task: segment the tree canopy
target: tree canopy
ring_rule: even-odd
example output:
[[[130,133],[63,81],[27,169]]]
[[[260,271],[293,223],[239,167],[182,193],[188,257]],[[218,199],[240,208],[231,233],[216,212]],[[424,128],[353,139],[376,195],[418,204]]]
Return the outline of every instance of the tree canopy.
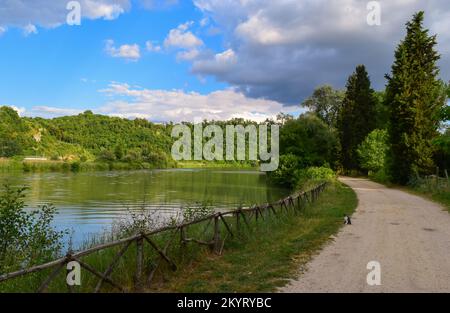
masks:
[[[389,158],[389,169],[395,182],[405,184],[415,175],[426,174],[432,171],[434,166],[433,155],[434,149],[432,141],[437,136],[441,118],[440,113],[445,104],[446,92],[443,82],[438,79],[439,71],[437,64],[440,56],[436,50],[436,36],[428,35],[428,30],[423,28],[424,12],[418,12],[407,24],[407,34],[397,48],[391,75],[386,76],[388,83],[386,89],[386,103],[390,109],[389,138],[391,148]]]

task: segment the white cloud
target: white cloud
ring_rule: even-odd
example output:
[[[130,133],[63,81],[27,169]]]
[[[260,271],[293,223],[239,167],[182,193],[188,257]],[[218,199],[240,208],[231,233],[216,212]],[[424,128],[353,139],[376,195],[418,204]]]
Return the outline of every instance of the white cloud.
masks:
[[[32,34],[37,34],[38,32],[38,31],[35,25],[31,24],[29,24],[24,27],[23,28],[23,32],[24,36],[28,36]]]
[[[189,61],[196,59],[200,54],[200,51],[197,49],[190,49],[192,50],[188,50],[182,51],[177,53],[177,58],[178,60]]]
[[[64,24],[69,11],[65,8],[68,1],[54,0],[10,0],[1,2],[0,19],[3,25],[22,28],[30,24],[41,27],[52,28]],[[114,19],[126,12],[131,8],[131,0],[78,0],[81,5],[83,18],[92,19],[104,19],[109,20]]]
[[[2,36],[7,30],[7,28],[2,26],[0,26],[0,36]]]
[[[175,122],[188,121],[193,121],[197,119],[220,120],[227,120],[233,118],[243,118],[258,121],[263,121],[267,118],[273,118],[281,111],[287,112],[281,103],[273,101],[261,99],[253,99],[233,90],[220,90],[205,95],[193,92],[187,92],[180,90],[163,90],[141,89],[134,88],[127,84],[117,83],[111,83],[108,89],[100,90],[111,98],[110,102],[99,109],[100,113],[127,118],[145,118],[155,121],[171,121]]]
[[[233,49],[229,49],[221,53],[215,54],[213,58],[209,58],[196,60],[193,64],[193,72],[206,72],[221,73],[226,72],[231,70],[238,61],[237,56]]]
[[[203,41],[197,37],[190,31],[188,30],[193,24],[193,22],[189,22],[180,25],[176,28],[171,30],[168,35],[164,42],[164,46],[167,48],[171,48],[171,47],[175,48],[190,49],[198,47],[203,45]]]
[[[128,44],[123,45],[117,48],[114,45],[114,41],[112,40],[106,40],[105,50],[110,56],[119,58],[123,58],[127,60],[134,61],[136,61],[140,59],[141,55],[140,53],[140,49],[139,45],[135,44],[130,45]]]
[[[162,50],[161,46],[153,43],[154,42],[148,41],[146,43],[146,47],[147,51],[156,52],[160,52]]]
[[[37,116],[45,118],[51,118],[61,116],[75,115],[79,114],[83,112],[82,110],[61,108],[46,106],[36,106],[32,108],[31,112],[28,113],[33,116]]]
[[[206,18],[202,18],[199,23],[201,27],[204,27],[208,25],[210,21],[208,17],[204,17]]]

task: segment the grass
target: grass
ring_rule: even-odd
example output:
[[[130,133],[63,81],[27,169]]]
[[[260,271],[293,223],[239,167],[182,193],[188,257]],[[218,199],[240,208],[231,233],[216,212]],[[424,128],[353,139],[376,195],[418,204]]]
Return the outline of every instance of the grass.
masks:
[[[394,188],[403,190],[403,191],[411,193],[415,195],[421,196],[438,203],[442,205],[450,212],[450,181],[444,178],[437,178],[432,176],[424,178],[418,178],[413,181],[410,185],[405,186],[401,186],[393,183],[389,181],[386,177],[382,175],[382,179],[378,179],[378,177],[374,176],[368,176],[371,180],[384,185],[389,188]]]
[[[411,186],[403,187],[402,189],[408,192],[410,192],[416,195],[422,196],[433,201],[438,203],[442,205],[450,212],[450,182],[442,181],[437,184],[431,181],[427,181],[422,183],[415,186]]]
[[[287,279],[294,276],[299,268],[306,264],[342,225],[343,213],[351,214],[357,206],[356,194],[349,188],[337,182],[329,186],[316,203],[294,212],[279,211],[276,216],[267,211],[264,219],[255,220],[249,216],[249,228],[242,222],[241,229],[237,231],[234,218],[226,218],[234,233],[234,237],[228,236],[225,226],[220,222],[221,238],[225,238],[223,256],[214,255],[209,248],[192,243],[182,246],[179,241],[179,233],[175,235],[173,243],[166,253],[179,267],[174,273],[165,262],[161,262],[152,285],[145,291],[155,292],[268,292],[284,285]],[[132,292],[135,280],[134,274],[136,266],[136,245],[132,244],[111,275],[112,280],[125,287],[127,291]],[[34,292],[51,272],[52,269],[11,280],[0,284],[0,292]],[[121,247],[114,247],[83,257],[81,260],[101,272],[105,271]],[[187,228],[187,237],[208,241],[213,237],[213,223],[204,222]],[[99,278],[93,275],[82,269],[82,285],[74,288],[76,292],[92,292]],[[145,249],[145,274],[149,273],[160,257],[147,243]],[[49,292],[67,292],[65,281],[66,272],[64,268],[48,288]],[[152,237],[159,247],[164,247],[174,234],[165,232]],[[102,292],[113,292],[117,291],[105,283]],[[112,237],[103,239],[109,241]]]

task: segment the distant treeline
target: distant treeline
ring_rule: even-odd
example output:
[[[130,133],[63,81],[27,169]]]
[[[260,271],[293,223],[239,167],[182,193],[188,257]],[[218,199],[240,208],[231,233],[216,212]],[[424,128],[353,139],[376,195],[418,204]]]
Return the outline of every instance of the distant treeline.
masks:
[[[50,161],[65,161],[61,166],[57,164],[40,160],[36,162],[29,162],[19,165],[25,170],[36,168],[77,170],[79,168],[108,169],[108,164],[111,165],[110,169],[127,169],[129,164],[142,165],[161,168],[171,167],[175,165],[171,155],[171,149],[175,139],[171,135],[174,123],[156,124],[144,119],[136,119],[132,120],[95,114],[91,110],[75,116],[67,116],[50,119],[22,117],[11,107],[0,107],[0,157],[15,159],[20,162],[25,157],[43,157]],[[225,125],[257,125],[256,122],[239,119],[235,119],[228,121],[203,121],[204,127],[211,124],[218,125],[225,129]],[[243,161],[244,165],[256,165],[255,163]],[[94,166],[85,164],[94,162],[99,163]],[[248,147],[249,136],[246,136],[246,146]],[[192,128],[193,123],[183,123]],[[209,138],[203,138],[204,143]]]

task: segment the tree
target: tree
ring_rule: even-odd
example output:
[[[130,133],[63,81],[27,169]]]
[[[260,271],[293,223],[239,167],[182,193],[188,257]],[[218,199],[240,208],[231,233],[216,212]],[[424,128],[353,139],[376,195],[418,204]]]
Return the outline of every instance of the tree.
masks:
[[[386,90],[386,103],[390,109],[389,138],[391,148],[389,156],[389,171],[394,181],[401,184],[406,184],[412,176],[431,173],[434,169],[432,140],[438,136],[442,109],[445,104],[445,91],[443,82],[438,79],[439,71],[437,64],[440,56],[435,49],[436,43],[436,36],[430,36],[427,29],[423,29],[424,12],[417,12],[407,24],[407,33],[405,38],[399,45],[395,53],[395,59],[390,76],[386,75],[388,82]]]
[[[26,133],[28,129],[21,119],[17,112],[13,108],[2,106],[0,109],[0,157],[11,157],[17,155],[22,154],[27,142],[27,138]]]
[[[24,196],[25,188],[15,189],[5,185],[0,192],[0,274],[20,269],[22,267],[29,267],[36,264],[47,262],[57,257],[63,247],[62,240],[67,231],[56,231],[52,225],[57,210],[52,206],[44,205],[38,210],[30,211],[25,209]]]
[[[298,164],[300,167],[319,166],[326,164],[333,164],[336,158],[337,146],[338,144],[335,132],[313,113],[307,113],[302,115],[297,119],[288,121],[280,130],[280,155],[291,154],[298,158]]]
[[[341,109],[344,96],[344,92],[339,90],[335,90],[332,86],[325,85],[318,88],[314,91],[313,95],[306,99],[302,104],[303,107],[306,107],[317,114],[328,126],[332,127],[336,127],[337,123],[338,115]]]
[[[342,108],[339,117],[338,125],[341,148],[341,163],[344,169],[348,171],[361,169],[358,160],[357,148],[367,136],[372,131],[376,128],[376,116],[377,100],[374,91],[371,87],[369,76],[364,65],[358,65],[354,73],[349,78],[347,84],[347,88],[343,102]]]
[[[360,161],[361,167],[371,172],[377,172],[382,169],[383,169],[385,165],[386,155],[388,151],[388,136],[386,130],[381,130],[377,129],[370,133],[366,138],[361,144],[357,150]]]

